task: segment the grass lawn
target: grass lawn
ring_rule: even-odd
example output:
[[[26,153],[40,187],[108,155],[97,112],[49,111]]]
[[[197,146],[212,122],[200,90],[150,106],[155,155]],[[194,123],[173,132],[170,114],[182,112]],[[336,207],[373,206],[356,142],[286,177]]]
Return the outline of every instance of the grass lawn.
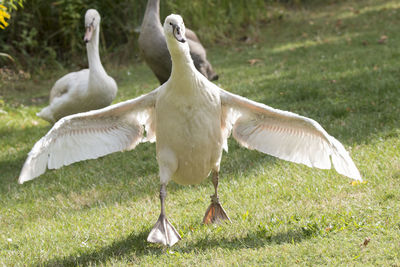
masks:
[[[181,186],[172,182],[168,185],[167,214],[184,239],[170,249],[147,243],[146,237],[159,215],[159,180],[154,144],[142,144],[132,151],[117,153],[95,160],[81,162],[56,170],[48,171],[36,180],[18,186],[17,178],[27,154],[35,142],[50,129],[50,125],[34,115],[47,103],[48,93],[54,81],[66,72],[54,71],[29,79],[2,80],[0,93],[0,265],[8,266],[107,265],[138,265],[145,266],[172,265],[284,265],[335,265],[400,266],[400,2],[396,0],[360,0],[296,10],[287,10],[282,21],[261,24],[251,30],[246,41],[235,41],[231,44],[217,45],[208,49],[208,56],[220,76],[219,85],[228,90],[279,109],[288,110],[315,119],[332,135],[342,142],[350,152],[366,183],[356,183],[332,170],[313,169],[242,148],[232,139],[229,143],[229,154],[224,154],[221,166],[220,199],[233,224],[204,226],[201,221],[214,190],[210,178],[196,186]],[[105,65],[119,86],[117,102],[138,96],[155,88],[158,83],[149,69],[143,63],[122,67]]]

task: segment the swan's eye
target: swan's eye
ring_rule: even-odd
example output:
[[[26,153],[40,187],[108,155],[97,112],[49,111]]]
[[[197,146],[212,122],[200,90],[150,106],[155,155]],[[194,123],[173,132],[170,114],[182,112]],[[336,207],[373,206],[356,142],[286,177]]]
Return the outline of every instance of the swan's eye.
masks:
[[[173,26],[172,22],[168,23],[172,26]]]

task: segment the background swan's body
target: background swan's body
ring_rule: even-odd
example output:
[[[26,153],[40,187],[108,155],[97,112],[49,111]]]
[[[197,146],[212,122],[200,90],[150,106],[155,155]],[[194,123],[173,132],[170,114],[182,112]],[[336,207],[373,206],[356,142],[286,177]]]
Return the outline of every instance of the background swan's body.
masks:
[[[159,0],[148,0],[145,13],[141,27],[139,38],[139,47],[142,55],[147,64],[151,69],[161,84],[167,81],[170,77],[172,65],[171,60],[160,19],[159,8]],[[206,51],[196,34],[187,28],[186,34],[187,40],[189,44],[191,56],[194,62],[195,67],[206,77],[210,80],[218,80],[218,75],[213,70],[211,64],[207,61]]]
[[[84,69],[80,71],[67,74],[58,80],[54,85],[50,93],[50,104],[41,110],[37,115],[42,118],[50,122],[54,122],[67,115],[78,113],[95,109],[102,108],[111,104],[117,93],[117,86],[113,78],[108,76],[101,63],[98,49],[100,25],[100,16],[96,10],[91,9],[86,12],[85,19],[85,26],[87,29],[85,36],[89,65],[89,69]]]
[[[158,221],[149,234],[148,241],[171,245],[179,241],[180,236],[166,218],[164,207],[166,192],[166,186],[171,179],[181,184],[194,184],[206,179],[211,170],[215,193],[211,198],[212,202],[204,218],[205,223],[229,219],[218,200],[218,176],[222,151],[227,149],[227,139],[232,132],[234,138],[245,147],[258,150],[283,159],[325,169],[331,168],[331,161],[338,172],[351,178],[361,180],[361,176],[349,155],[340,142],[326,132],[316,121],[290,112],[278,110],[223,90],[209,81],[196,70],[189,54],[189,48],[184,37],[184,27],[182,18],[177,15],[169,15],[163,25],[173,63],[170,79],[154,91],[140,97],[99,110],[68,116],[57,122],[49,132],[34,145],[24,165],[19,178],[20,183],[30,180],[45,172],[46,167],[57,168],[85,159],[96,158],[117,151],[132,149],[142,141],[156,141],[161,187],[160,193],[161,205],[161,213]],[[147,132],[145,138],[143,125]]]

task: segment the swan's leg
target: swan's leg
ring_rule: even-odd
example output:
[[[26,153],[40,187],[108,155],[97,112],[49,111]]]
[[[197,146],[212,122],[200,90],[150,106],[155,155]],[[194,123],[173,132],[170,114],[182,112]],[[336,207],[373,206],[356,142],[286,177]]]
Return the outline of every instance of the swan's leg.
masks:
[[[166,188],[166,184],[162,184],[160,191],[161,211],[160,215],[156,223],[150,232],[148,236],[147,241],[153,243],[159,243],[165,245],[172,246],[181,239],[180,235],[174,227],[168,220],[165,214],[165,208]]]
[[[232,222],[221,205],[219,201],[218,192],[218,184],[219,172],[217,171],[213,171],[212,181],[214,186],[215,192],[215,194],[211,196],[211,203],[207,210],[203,219],[203,223],[208,224],[213,223],[217,223],[221,222],[225,220]]]

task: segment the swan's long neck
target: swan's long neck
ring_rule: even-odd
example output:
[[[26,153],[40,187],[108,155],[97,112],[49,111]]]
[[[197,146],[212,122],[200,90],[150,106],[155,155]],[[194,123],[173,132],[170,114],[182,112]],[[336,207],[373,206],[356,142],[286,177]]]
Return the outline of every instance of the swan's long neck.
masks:
[[[100,59],[99,50],[99,40],[100,26],[98,25],[96,29],[94,31],[94,35],[91,41],[86,44],[88,59],[90,74],[90,80],[94,76],[103,75],[107,75],[106,72],[103,67]]]
[[[172,64],[171,79],[181,79],[186,77],[189,78],[195,77],[197,71],[192,60],[189,47],[187,43],[180,43],[175,40],[167,40],[167,44],[171,55]]]
[[[145,12],[144,19],[144,23],[148,24],[157,25],[161,25],[160,18],[160,10],[159,5],[160,1],[158,0],[148,0]]]

